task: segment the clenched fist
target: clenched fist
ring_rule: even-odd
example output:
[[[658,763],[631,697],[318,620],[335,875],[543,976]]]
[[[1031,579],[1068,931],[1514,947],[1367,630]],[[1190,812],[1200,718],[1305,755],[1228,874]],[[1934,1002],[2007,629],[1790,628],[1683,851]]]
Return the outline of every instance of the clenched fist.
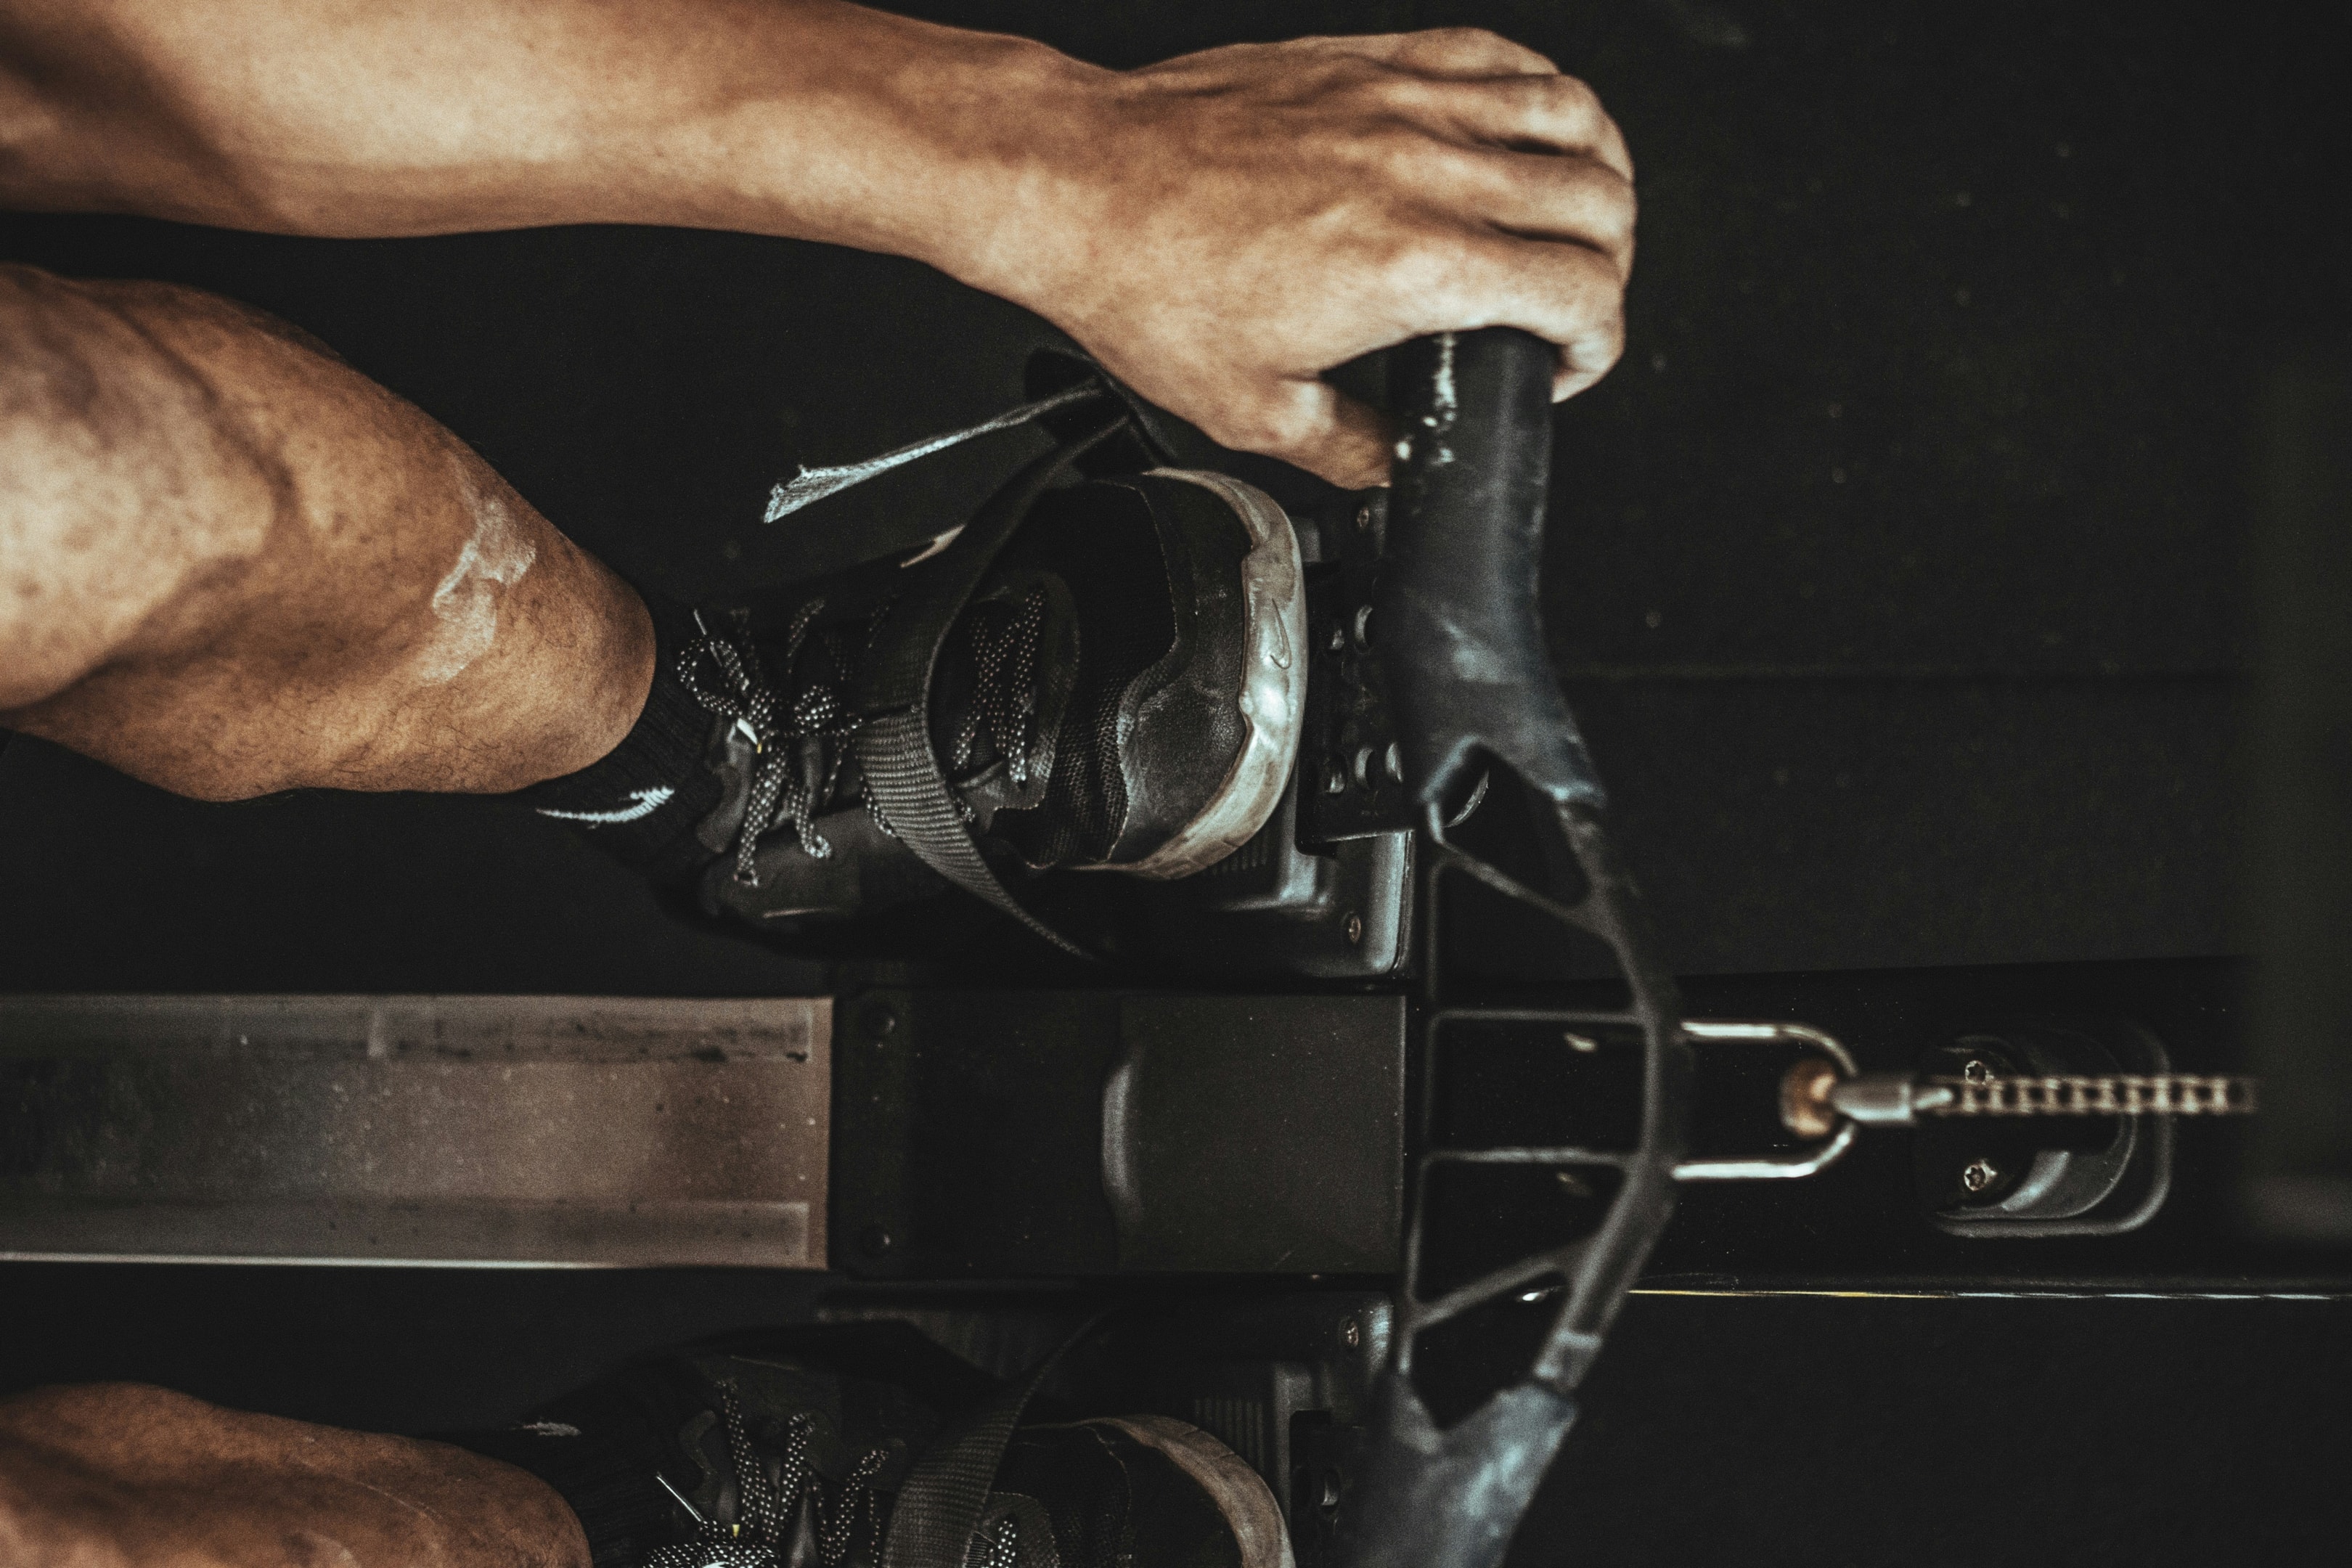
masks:
[[[1619,358],[1635,217],[1633,168],[1622,136],[1591,89],[1535,53],[1488,33],[1465,29],[1223,47],[1114,77],[1102,86],[1082,137],[1056,146],[1075,158],[1026,221],[1006,225],[988,282],[1061,325],[1129,384],[1229,446],[1285,458],[1349,488],[1385,482],[1388,439],[1375,413],[1322,382],[1320,373],[1371,350],[1441,330],[1517,325],[1560,345],[1555,396],[1565,397],[1596,382]]]

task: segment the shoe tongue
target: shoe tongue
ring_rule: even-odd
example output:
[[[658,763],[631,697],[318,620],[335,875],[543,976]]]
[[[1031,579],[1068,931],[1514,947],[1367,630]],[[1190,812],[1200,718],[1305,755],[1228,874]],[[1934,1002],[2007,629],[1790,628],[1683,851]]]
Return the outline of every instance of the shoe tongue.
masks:
[[[956,622],[934,670],[931,721],[933,750],[950,785],[983,831],[998,810],[1032,808],[1044,799],[1053,771],[1057,739],[1078,665],[1077,621],[1070,590],[1059,575],[1036,570],[1012,570],[992,577]]]

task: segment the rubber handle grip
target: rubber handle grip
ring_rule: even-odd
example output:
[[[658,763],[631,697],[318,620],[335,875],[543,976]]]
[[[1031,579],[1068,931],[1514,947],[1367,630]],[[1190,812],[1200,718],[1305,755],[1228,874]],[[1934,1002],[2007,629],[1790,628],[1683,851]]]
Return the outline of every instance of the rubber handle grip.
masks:
[[[1497,1568],[1577,1414],[1575,1403],[1549,1389],[1525,1384],[1505,1390],[1452,1428],[1440,1431],[1404,1379],[1391,1371],[1376,1400],[1368,1459],[1339,1521],[1339,1568]]]
[[[1464,785],[1480,751],[1490,752],[1550,799],[1601,803],[1598,776],[1549,666],[1536,597],[1549,481],[1554,348],[1517,329],[1496,328],[1416,340],[1391,355],[1391,399],[1401,428],[1371,628],[1396,713],[1407,790],[1424,812]]]

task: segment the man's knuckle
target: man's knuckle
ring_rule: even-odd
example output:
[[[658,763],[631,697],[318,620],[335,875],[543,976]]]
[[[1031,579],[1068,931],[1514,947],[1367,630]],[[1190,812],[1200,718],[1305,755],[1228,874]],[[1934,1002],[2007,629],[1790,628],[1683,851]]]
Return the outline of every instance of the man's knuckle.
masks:
[[[1637,226],[1640,206],[1630,184],[1613,178],[1603,185],[1591,206],[1592,226],[1597,238],[1610,250],[1621,250],[1632,242]]]
[[[1205,434],[1219,445],[1234,450],[1254,451],[1260,449],[1262,427],[1253,406],[1236,400],[1198,416],[1196,422]]]
[[[1300,397],[1269,396],[1254,399],[1229,411],[1225,429],[1216,436],[1222,444],[1236,449],[1268,454],[1280,454],[1302,449],[1315,437],[1319,423],[1313,409]]]
[[[1443,85],[1424,77],[1399,71],[1383,71],[1365,77],[1360,86],[1366,108],[1393,121],[1418,117],[1431,106],[1434,98],[1444,89]]]
[[[1435,164],[1442,145],[1425,132],[1407,124],[1392,121],[1369,132],[1357,144],[1357,154],[1388,184],[1412,187],[1424,184],[1437,174]]]
[[[1614,125],[1593,89],[1577,79],[1562,76],[1529,78],[1518,89],[1523,95],[1523,116],[1544,128],[1551,139],[1574,146],[1590,148],[1605,155],[1618,142]]]
[[[1573,145],[1589,150],[1599,159],[1630,174],[1632,164],[1624,137],[1596,90],[1584,81],[1566,75],[1531,79],[1523,89],[1528,96],[1528,115],[1549,126],[1552,135]]]
[[[1559,74],[1537,79],[1537,89],[1557,113],[1574,118],[1605,119],[1606,115],[1597,91],[1582,79],[1570,75]]]
[[[1593,250],[1622,263],[1622,255],[1632,245],[1639,216],[1639,206],[1630,184],[1612,171],[1584,160],[1554,166],[1542,164],[1530,171],[1522,166],[1522,177],[1545,183],[1536,199],[1553,217],[1557,237]]]
[[[1304,449],[1318,432],[1319,423],[1307,408],[1278,403],[1263,412],[1255,432],[1261,445],[1259,449],[1270,452],[1290,452]]]
[[[1404,68],[1445,73],[1467,70],[1479,71],[1507,68],[1526,70],[1542,58],[1487,28],[1469,26],[1455,26],[1424,29],[1408,36],[1396,57]]]
[[[1370,269],[1376,292],[1388,299],[1430,300],[1444,289],[1459,271],[1459,258],[1423,236],[1397,238],[1381,248],[1371,259]]]

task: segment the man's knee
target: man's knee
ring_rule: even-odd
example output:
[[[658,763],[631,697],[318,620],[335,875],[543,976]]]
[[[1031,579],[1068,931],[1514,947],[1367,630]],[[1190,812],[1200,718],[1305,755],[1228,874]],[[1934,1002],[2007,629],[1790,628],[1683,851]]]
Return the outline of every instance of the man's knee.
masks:
[[[208,1408],[197,1401],[143,1384],[101,1384],[39,1389],[0,1401],[0,1562],[32,1568],[128,1568],[139,1559],[124,1521],[136,1516],[133,1475],[128,1474],[119,1452],[125,1424],[147,1431]]]
[[[0,1563],[11,1568],[184,1568],[192,1563],[251,1565],[326,1561],[352,1568],[584,1568],[589,1555],[580,1526],[562,1499],[535,1476],[460,1448],[404,1437],[348,1431],[231,1409],[149,1385],[115,1384],[44,1389],[0,1402]]]
[[[236,306],[169,285],[71,282],[25,266],[0,266],[0,710],[25,706],[62,689],[105,662],[190,580],[257,552],[278,513],[283,485],[199,366],[173,346],[175,328],[194,321],[229,321]]]

